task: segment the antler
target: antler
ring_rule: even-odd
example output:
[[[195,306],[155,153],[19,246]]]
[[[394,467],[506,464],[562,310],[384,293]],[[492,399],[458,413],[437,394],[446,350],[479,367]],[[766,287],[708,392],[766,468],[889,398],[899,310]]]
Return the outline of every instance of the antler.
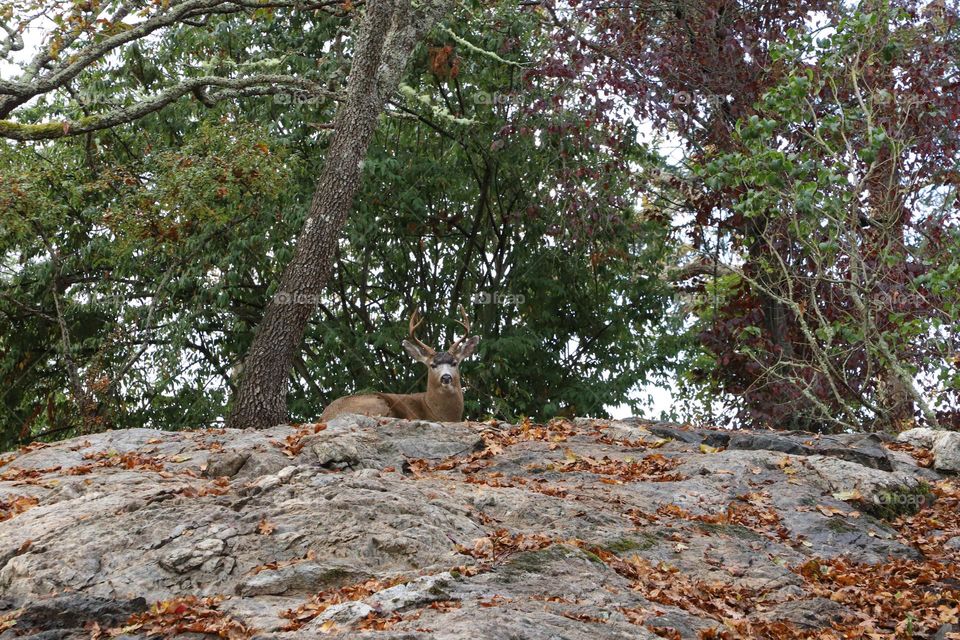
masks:
[[[462,304],[461,303],[458,307],[462,319],[457,321],[464,329],[464,334],[448,348],[448,352],[453,353],[468,336],[470,332],[470,320]]]
[[[423,323],[424,318],[420,317],[418,309],[415,309],[409,320],[409,338],[423,350],[431,355],[436,353],[434,349],[430,347],[418,339],[415,334],[416,329]]]

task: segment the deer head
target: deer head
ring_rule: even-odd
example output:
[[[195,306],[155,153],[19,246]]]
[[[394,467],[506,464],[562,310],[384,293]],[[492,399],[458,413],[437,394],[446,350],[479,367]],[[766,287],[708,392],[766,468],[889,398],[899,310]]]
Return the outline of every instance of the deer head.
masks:
[[[460,378],[458,369],[460,362],[473,354],[480,339],[478,335],[467,338],[470,331],[470,322],[463,305],[458,305],[461,317],[459,321],[464,331],[463,335],[452,343],[446,351],[438,352],[421,341],[416,336],[416,330],[424,321],[418,310],[414,311],[409,320],[409,340],[404,340],[402,344],[406,352],[415,360],[428,366],[428,377],[427,392],[454,393],[462,396]]]

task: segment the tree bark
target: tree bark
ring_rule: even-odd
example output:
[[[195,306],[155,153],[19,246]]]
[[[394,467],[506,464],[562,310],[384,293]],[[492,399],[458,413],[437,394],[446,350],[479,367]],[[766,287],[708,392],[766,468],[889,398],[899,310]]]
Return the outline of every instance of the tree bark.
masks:
[[[294,256],[285,269],[277,292],[267,306],[264,317],[245,359],[228,424],[236,428],[267,428],[287,419],[286,397],[290,372],[299,353],[309,319],[317,307],[319,295],[326,285],[332,272],[336,247],[361,181],[363,160],[386,101],[396,90],[413,49],[452,4],[452,0],[377,0],[367,3],[356,43],[356,52],[347,81],[346,96],[333,120],[334,132],[305,224],[298,238]]]

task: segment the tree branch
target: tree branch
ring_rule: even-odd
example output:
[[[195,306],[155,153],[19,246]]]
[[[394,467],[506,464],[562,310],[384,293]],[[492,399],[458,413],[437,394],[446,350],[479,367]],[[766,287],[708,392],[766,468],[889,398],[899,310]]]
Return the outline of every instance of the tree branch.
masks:
[[[132,122],[157,111],[188,94],[200,91],[206,87],[218,87],[219,91],[203,94],[202,101],[207,105],[231,98],[284,93],[284,87],[296,87],[304,89],[313,95],[320,95],[335,99],[340,98],[337,94],[329,92],[313,82],[287,75],[259,75],[235,79],[210,76],[188,79],[159,93],[151,99],[103,113],[75,120],[30,124],[0,119],[0,137],[22,141],[49,140],[93,132]]]

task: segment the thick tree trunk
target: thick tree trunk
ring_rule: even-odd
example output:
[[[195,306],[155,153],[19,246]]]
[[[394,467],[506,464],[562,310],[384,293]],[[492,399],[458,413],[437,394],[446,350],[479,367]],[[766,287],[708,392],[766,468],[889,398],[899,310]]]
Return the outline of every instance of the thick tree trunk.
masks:
[[[294,256],[283,273],[278,291],[268,305],[255,338],[246,356],[228,424],[236,428],[267,428],[287,419],[286,396],[290,372],[298,354],[309,319],[317,307],[318,297],[331,275],[336,247],[361,181],[363,160],[386,101],[396,90],[402,73],[415,46],[452,4],[452,0],[375,0],[367,3],[356,45],[356,52],[347,81],[346,96],[335,115],[333,135],[305,224],[298,238]]]

